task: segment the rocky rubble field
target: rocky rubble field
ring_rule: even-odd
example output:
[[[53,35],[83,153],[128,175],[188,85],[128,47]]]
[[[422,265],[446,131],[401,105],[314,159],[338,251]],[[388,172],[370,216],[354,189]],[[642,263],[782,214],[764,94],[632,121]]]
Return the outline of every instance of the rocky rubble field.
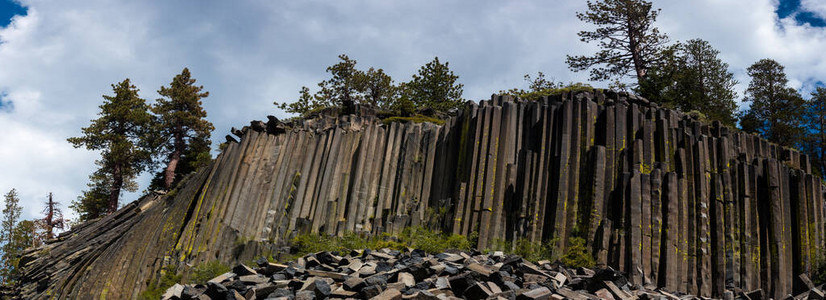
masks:
[[[630,285],[623,274],[610,268],[569,268],[547,261],[532,263],[518,256],[495,252],[486,254],[457,251],[431,255],[419,250],[402,251],[382,249],[376,250],[352,251],[343,255],[336,252],[320,252],[307,255],[287,264],[272,263],[263,258],[257,261],[257,269],[241,264],[203,284],[176,284],[167,290],[162,299],[231,299],[235,300],[246,299],[443,299],[613,299],[619,300],[642,299],[700,299],[693,296],[670,292],[650,286],[642,287]],[[816,288],[804,274],[798,278],[808,289],[798,294],[794,299],[825,299],[821,286]],[[724,299],[766,299],[762,290],[748,291],[726,291]]]

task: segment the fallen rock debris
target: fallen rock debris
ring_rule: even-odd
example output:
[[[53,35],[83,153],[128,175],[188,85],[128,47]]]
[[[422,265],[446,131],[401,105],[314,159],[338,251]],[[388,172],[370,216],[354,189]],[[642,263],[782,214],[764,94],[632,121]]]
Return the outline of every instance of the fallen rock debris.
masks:
[[[597,299],[629,300],[640,299],[704,299],[697,297],[655,288],[630,285],[623,274],[609,267],[593,269],[585,268],[570,268],[547,261],[540,261],[535,264],[516,256],[495,252],[484,254],[477,252],[449,252],[431,255],[421,250],[355,250],[343,255],[336,252],[320,252],[307,255],[287,264],[272,263],[262,257],[257,262],[257,268],[241,265],[202,284],[176,284],[168,289],[162,299],[167,300],[188,299],[209,300],[226,299],[239,300],[268,299],[272,300],[373,299],[389,300],[408,299],[424,300],[435,299],[513,299],[519,300],[550,299],[572,299],[576,300]],[[793,298],[797,299],[824,299],[823,286],[815,287],[804,274],[799,279],[807,283],[808,289]],[[727,299],[768,299],[762,290],[749,291],[729,290],[723,296]]]

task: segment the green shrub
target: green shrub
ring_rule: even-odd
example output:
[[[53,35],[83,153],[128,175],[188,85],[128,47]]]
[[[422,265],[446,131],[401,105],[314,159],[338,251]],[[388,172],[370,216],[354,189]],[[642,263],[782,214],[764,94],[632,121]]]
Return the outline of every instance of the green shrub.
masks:
[[[452,249],[465,250],[469,250],[473,248],[473,247],[467,237],[457,234],[452,234],[448,236],[446,242],[447,248]]]
[[[517,240],[512,254],[516,254],[529,261],[535,262],[541,260],[548,260],[553,261],[557,259],[556,250],[555,252],[556,238],[546,243],[532,242],[526,238],[522,238]]]
[[[163,294],[169,288],[177,283],[179,283],[183,275],[176,272],[176,267],[172,265],[168,265],[160,270],[161,276],[157,283],[153,285],[151,284],[148,289],[143,292],[139,295],[139,299],[160,299]]]
[[[191,274],[189,277],[189,283],[203,283],[207,281],[220,275],[230,271],[231,269],[230,267],[218,261],[209,261],[211,262],[202,263],[197,265],[191,270]]]
[[[395,241],[389,240],[379,240],[374,243],[370,244],[372,245],[364,248],[375,249],[381,249],[386,248],[394,250],[403,250],[407,248],[407,245],[403,243]]]
[[[812,264],[811,279],[816,286],[826,283],[826,259],[824,256],[821,256],[814,258]]]
[[[456,234],[449,234],[420,227],[407,227],[397,237],[386,233],[370,238],[353,233],[347,233],[340,237],[311,234],[298,235],[293,239],[292,254],[281,259],[284,262],[290,261],[307,254],[325,251],[338,251],[343,253],[353,249],[380,249],[385,248],[397,250],[404,250],[408,248],[420,249],[431,254],[438,254],[452,249],[467,251],[472,249],[476,243],[474,239],[478,238],[478,234],[472,233],[468,237]],[[496,250],[520,256],[527,260],[535,262],[541,260],[560,261],[570,267],[591,267],[596,263],[585,246],[585,240],[580,237],[571,237],[566,250],[561,256],[556,249],[559,240],[555,238],[543,243],[531,241],[525,238],[519,239],[514,244],[509,241],[496,241],[485,251]]]
[[[568,245],[560,260],[564,264],[569,267],[594,267],[595,261],[585,245],[585,239],[580,237],[573,237],[568,239]]]
[[[566,86],[552,88],[548,88],[536,91],[513,90],[505,93],[513,95],[526,100],[533,101],[537,101],[543,97],[548,96],[559,95],[564,93],[583,92],[593,92],[594,88],[588,84],[582,83],[571,83]]]
[[[330,237],[319,234],[303,234],[296,236],[293,240],[293,248],[297,249],[299,253],[313,253],[323,251],[337,251],[341,250],[340,241],[335,237]]]
[[[307,254],[323,251],[333,251],[346,252],[353,249],[380,249],[385,248],[397,250],[403,250],[407,248],[421,249],[429,253],[437,254],[449,249],[470,250],[472,243],[463,235],[448,234],[419,227],[404,228],[400,235],[396,236],[385,234],[370,238],[349,232],[340,237],[317,234],[304,234],[296,236],[292,242],[292,255],[286,256],[281,260],[288,261]]]
[[[368,247],[369,245],[367,238],[361,236],[353,232],[346,232],[343,236],[338,238],[338,243],[340,246],[341,250],[350,249],[363,249]]]

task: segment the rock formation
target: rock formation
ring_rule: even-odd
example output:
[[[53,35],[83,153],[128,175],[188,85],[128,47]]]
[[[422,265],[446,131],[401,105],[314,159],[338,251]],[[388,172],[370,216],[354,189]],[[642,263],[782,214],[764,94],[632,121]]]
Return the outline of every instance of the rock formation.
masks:
[[[209,167],[192,174],[167,195],[149,195],[100,220],[79,226],[41,248],[30,250],[20,262],[26,272],[21,290],[23,297],[85,298],[90,295],[111,298],[135,297],[158,277],[163,267],[170,265],[181,270],[200,262],[219,260],[229,263],[249,260],[257,255],[280,250],[281,242],[302,231],[341,235],[345,232],[398,233],[406,226],[423,226],[466,235],[477,233],[479,250],[498,242],[524,239],[554,243],[563,250],[571,236],[584,237],[598,262],[624,272],[632,285],[650,285],[697,295],[722,297],[726,289],[763,290],[776,300],[792,293],[797,275],[809,272],[817,250],[824,246],[823,191],[820,178],[812,175],[808,157],[794,150],[781,148],[757,137],[715,123],[706,124],[689,115],[666,109],[632,95],[595,91],[552,96],[529,102],[498,96],[478,104],[471,103],[443,125],[394,122],[386,125],[369,114],[318,117],[286,126],[273,117],[267,123],[256,120],[242,130],[233,130],[241,142],[231,142]]]
[[[240,265],[203,283],[171,286],[162,297],[163,300],[211,299],[268,299],[279,300],[302,299],[414,299],[418,300],[481,299],[571,299],[578,300],[601,299],[694,299],[660,291],[639,289],[627,286],[627,279],[620,273],[610,268],[602,268],[596,271],[586,268],[569,269],[547,261],[533,263],[515,255],[507,255],[500,251],[493,252],[489,255],[456,251],[430,255],[421,250],[405,251],[382,249],[374,251],[357,249],[343,255],[327,252],[311,253],[287,265],[272,263],[264,259],[257,261],[258,269]],[[818,288],[813,286],[800,296],[824,293]],[[763,292],[757,289],[752,296]],[[748,295],[740,292],[741,297]]]
[[[256,299],[279,300],[306,299],[389,299],[441,300],[462,299],[513,299],[520,300],[543,299],[565,299],[580,300],[597,299],[616,300],[651,299],[685,300],[706,299],[678,292],[671,293],[662,288],[652,289],[630,285],[624,274],[609,267],[594,269],[579,267],[575,269],[545,260],[534,263],[515,255],[507,255],[500,250],[486,254],[453,250],[432,255],[420,250],[407,249],[403,252],[385,248],[376,250],[352,250],[348,253],[326,252],[311,253],[286,264],[273,263],[262,257],[256,263],[258,267],[254,269],[242,264],[205,282],[190,284],[176,284],[166,290],[161,299],[165,300],[214,299]],[[799,300],[824,299],[823,285],[816,287],[805,273],[798,277],[801,286],[793,298]],[[725,290],[722,299],[767,299],[762,288],[750,292]]]

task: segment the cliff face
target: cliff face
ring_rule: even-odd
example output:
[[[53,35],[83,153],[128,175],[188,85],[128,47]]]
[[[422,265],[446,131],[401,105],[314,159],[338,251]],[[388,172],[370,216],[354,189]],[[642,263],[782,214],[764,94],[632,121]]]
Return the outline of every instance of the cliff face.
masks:
[[[571,236],[584,237],[598,262],[628,273],[632,283],[654,285],[704,296],[721,296],[725,288],[763,289],[776,299],[791,293],[797,274],[809,272],[815,251],[824,246],[823,193],[819,178],[811,174],[808,158],[794,150],[783,149],[754,136],[714,124],[704,124],[682,113],[660,108],[642,99],[615,94],[579,93],[529,102],[517,102],[501,97],[468,106],[444,125],[393,123],[387,126],[369,116],[322,117],[305,121],[302,128],[284,130],[275,123],[256,123],[243,133],[239,143],[231,143],[210,166],[190,176],[171,194],[147,196],[98,221],[86,224],[27,254],[22,262],[25,273],[22,295],[27,298],[54,296],[58,298],[134,298],[158,277],[165,265],[182,271],[197,263],[213,260],[229,262],[249,260],[258,255],[279,251],[279,243],[299,232],[341,234],[345,232],[398,233],[406,226],[424,226],[462,234],[478,233],[478,248],[483,249],[497,242],[521,239],[552,242],[563,250]]]

